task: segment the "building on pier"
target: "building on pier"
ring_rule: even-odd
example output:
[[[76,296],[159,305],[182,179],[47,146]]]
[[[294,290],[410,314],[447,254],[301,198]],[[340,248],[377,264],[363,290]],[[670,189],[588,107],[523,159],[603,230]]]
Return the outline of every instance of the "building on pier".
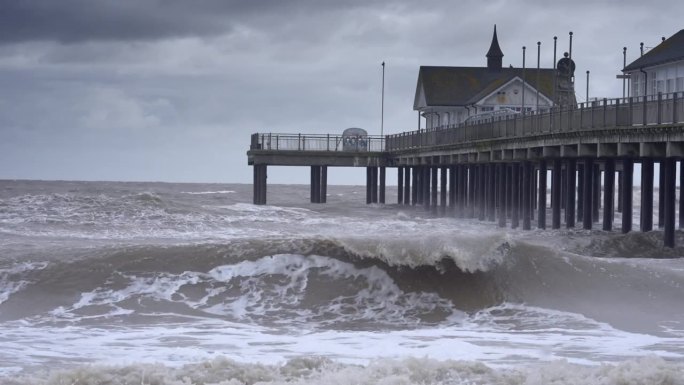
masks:
[[[488,118],[516,114],[522,112],[546,111],[553,105],[556,70],[552,68],[518,68],[503,68],[502,63],[504,55],[499,45],[495,26],[490,48],[486,55],[487,59],[487,67],[464,67],[420,66],[413,108],[426,118],[426,129],[448,128],[481,117]]]
[[[664,40],[658,45],[628,65],[623,69],[623,73],[630,76],[631,84],[631,95],[636,97],[657,95],[658,93],[667,94],[684,91],[684,28],[669,38]]]

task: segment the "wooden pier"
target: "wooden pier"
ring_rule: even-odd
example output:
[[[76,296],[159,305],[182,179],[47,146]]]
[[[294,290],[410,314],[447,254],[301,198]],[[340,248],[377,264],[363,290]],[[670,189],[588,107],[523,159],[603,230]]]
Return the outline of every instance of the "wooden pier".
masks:
[[[254,166],[254,204],[265,204],[267,165],[311,166],[311,203],[326,203],[327,167],[367,167],[366,203],[385,203],[385,173],[387,167],[397,168],[397,204],[411,206],[421,206],[437,215],[448,215],[497,222],[502,228],[510,222],[512,228],[530,229],[536,212],[536,226],[545,230],[548,208],[551,216],[550,228],[557,229],[564,225],[571,229],[579,222],[584,229],[592,229],[601,217],[604,231],[613,231],[615,211],[621,213],[621,232],[632,231],[634,164],[641,164],[641,231],[652,231],[653,225],[654,164],[659,164],[659,227],[664,229],[664,246],[674,247],[677,208],[680,229],[684,227],[684,194],[680,193],[676,204],[676,177],[682,187],[684,180],[684,92],[647,97],[604,100],[563,109],[555,108],[548,113],[492,119],[484,122],[412,131],[381,137],[368,137],[363,147],[352,149],[342,147],[342,135],[253,134],[248,157],[249,164]],[[680,174],[676,173],[676,162],[680,162]]]

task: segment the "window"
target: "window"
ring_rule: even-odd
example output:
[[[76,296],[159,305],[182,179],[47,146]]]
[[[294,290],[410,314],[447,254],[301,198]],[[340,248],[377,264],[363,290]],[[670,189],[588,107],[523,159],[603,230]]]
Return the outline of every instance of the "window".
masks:
[[[681,92],[679,91],[684,91],[684,77],[680,77],[676,79],[676,91]]]
[[[667,93],[671,93],[675,92],[675,79],[667,79],[667,84],[666,91]]]
[[[492,106],[482,106],[481,108],[480,106],[480,111],[485,112],[489,112],[494,111],[494,107]]]

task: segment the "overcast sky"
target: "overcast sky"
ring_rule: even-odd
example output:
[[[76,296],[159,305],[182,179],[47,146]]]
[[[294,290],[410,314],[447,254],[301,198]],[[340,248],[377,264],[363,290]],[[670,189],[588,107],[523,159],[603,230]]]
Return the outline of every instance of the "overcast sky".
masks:
[[[387,62],[385,84],[385,133],[394,133],[417,128],[417,116],[412,107],[419,65],[485,66],[493,27],[496,23],[505,65],[522,66],[522,46],[528,46],[527,63],[536,66],[536,41],[542,41],[542,67],[552,67],[554,35],[559,37],[559,56],[568,46],[568,31],[573,31],[573,58],[577,64],[577,99],[584,100],[586,69],[591,71],[590,96],[613,97],[622,96],[622,82],[614,77],[622,67],[622,46],[628,47],[628,63],[638,57],[640,41],[650,48],[683,28],[684,1],[611,1],[491,0],[487,1],[259,0],[0,0],[0,178],[252,183],[246,155],[252,132],[337,133],[350,126],[361,127],[376,135],[380,130],[382,61]],[[309,170],[269,168],[269,183],[308,183]],[[330,183],[364,183],[364,170],[330,170]]]

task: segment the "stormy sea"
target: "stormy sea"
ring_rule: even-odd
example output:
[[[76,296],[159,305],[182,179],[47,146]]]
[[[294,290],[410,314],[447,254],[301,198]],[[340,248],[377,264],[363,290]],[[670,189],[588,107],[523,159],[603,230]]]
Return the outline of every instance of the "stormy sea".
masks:
[[[540,384],[684,384],[684,238],[684,232],[677,230],[677,249],[662,248],[662,231],[622,233],[575,229],[525,231],[498,227],[496,223],[434,215],[419,208],[396,205],[396,188],[388,187],[387,205],[366,205],[364,186],[328,186],[328,204],[310,204],[308,185],[269,185],[268,205],[252,206],[252,185],[86,182],[0,181],[0,384]]]

